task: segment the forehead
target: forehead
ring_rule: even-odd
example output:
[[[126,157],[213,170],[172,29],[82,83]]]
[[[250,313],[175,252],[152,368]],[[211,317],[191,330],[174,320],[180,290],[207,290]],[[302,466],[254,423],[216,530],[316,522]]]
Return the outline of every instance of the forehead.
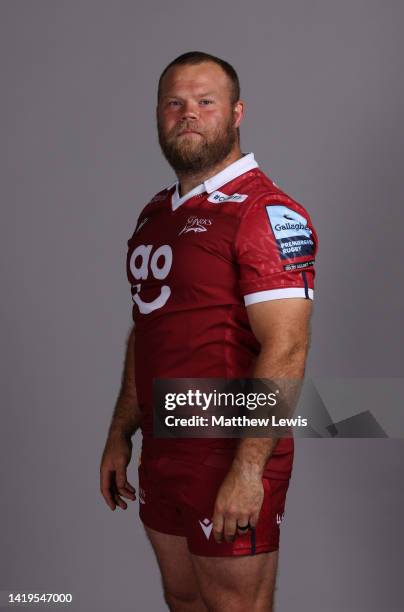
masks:
[[[220,94],[227,95],[231,88],[231,82],[229,78],[222,68],[218,64],[211,62],[204,62],[196,65],[180,65],[171,67],[164,76],[161,85],[161,95],[180,95],[181,92],[203,90]]]

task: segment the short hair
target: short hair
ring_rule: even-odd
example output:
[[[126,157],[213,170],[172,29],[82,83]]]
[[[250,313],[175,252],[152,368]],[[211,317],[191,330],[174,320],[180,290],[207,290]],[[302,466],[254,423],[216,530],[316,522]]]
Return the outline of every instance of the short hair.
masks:
[[[169,69],[174,66],[183,65],[196,65],[205,62],[213,62],[220,66],[229,78],[231,85],[231,103],[233,104],[239,100],[240,96],[240,87],[238,75],[232,65],[220,58],[204,52],[196,51],[190,51],[179,56],[166,66],[160,76],[158,84],[158,101],[160,100],[161,92],[161,87],[163,78]]]

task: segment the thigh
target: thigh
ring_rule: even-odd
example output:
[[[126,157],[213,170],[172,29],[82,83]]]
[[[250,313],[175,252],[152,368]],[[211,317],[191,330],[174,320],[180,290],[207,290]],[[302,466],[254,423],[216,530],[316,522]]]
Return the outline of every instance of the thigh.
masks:
[[[272,609],[278,562],[278,551],[274,551],[251,556],[227,557],[210,557],[191,555],[191,559],[194,567],[203,600],[211,612],[219,612],[223,610],[230,612],[239,612],[247,610],[251,612],[270,612]]]
[[[186,537],[184,537],[162,533],[145,526],[146,533],[153,547],[161,572],[165,594],[180,600],[187,600],[191,601],[199,597],[199,590],[194,569],[188,549]]]

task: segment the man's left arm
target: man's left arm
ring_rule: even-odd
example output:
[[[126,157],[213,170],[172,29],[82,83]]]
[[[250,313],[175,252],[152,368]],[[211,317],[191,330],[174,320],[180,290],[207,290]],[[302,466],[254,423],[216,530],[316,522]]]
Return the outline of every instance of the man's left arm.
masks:
[[[253,378],[298,380],[304,378],[305,366],[309,343],[312,303],[311,299],[287,298],[254,303],[246,308],[252,330],[261,346],[260,352],[252,374]],[[263,500],[264,492],[262,481],[263,470],[278,440],[272,437],[265,438],[245,438],[240,441],[231,467],[218,492],[213,519],[213,530],[216,541],[221,542],[223,538],[228,542],[233,541],[237,533],[241,536],[245,531],[237,531],[237,526],[256,525]]]

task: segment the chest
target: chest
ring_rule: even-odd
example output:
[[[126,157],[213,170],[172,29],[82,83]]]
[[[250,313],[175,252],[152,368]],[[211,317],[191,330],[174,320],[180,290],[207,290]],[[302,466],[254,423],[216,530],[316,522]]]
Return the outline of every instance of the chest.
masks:
[[[132,284],[141,283],[145,289],[149,286],[153,287],[163,281],[171,282],[171,286],[180,286],[198,282],[215,284],[215,279],[224,283],[229,274],[234,273],[234,239],[238,224],[236,217],[220,212],[195,209],[173,211],[169,210],[158,210],[141,217],[137,229],[128,242],[127,269],[129,279]]]

